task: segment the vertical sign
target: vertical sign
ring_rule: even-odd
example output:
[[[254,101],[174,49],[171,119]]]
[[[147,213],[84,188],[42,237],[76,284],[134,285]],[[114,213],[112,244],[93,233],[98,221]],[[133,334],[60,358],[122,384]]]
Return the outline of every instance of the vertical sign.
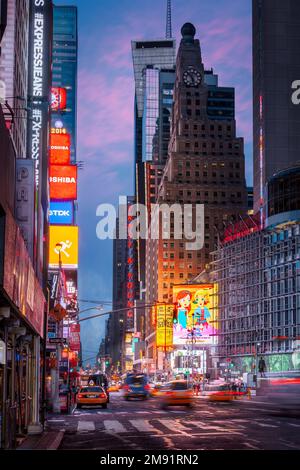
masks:
[[[49,97],[50,93],[51,61],[51,46],[52,4],[51,0],[31,0],[30,5],[29,44],[28,77],[28,102],[30,110],[28,114],[27,131],[27,157],[34,161],[34,184],[35,196],[34,219],[34,259],[38,268],[42,266],[43,260],[39,259],[41,250],[43,234],[40,233],[39,229],[42,225],[43,212],[40,208],[43,206],[45,213],[48,198],[46,176],[47,178],[48,150]]]
[[[172,304],[168,305],[162,304],[157,304],[156,309],[156,345],[158,349],[169,350],[173,349],[173,313],[174,307]]]

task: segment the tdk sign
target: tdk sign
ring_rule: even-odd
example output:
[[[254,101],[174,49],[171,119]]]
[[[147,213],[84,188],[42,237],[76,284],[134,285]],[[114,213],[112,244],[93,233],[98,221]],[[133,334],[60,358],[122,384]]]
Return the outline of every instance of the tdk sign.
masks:
[[[49,219],[49,223],[55,225],[61,224],[64,225],[68,225],[73,224],[73,204],[70,200],[69,202],[50,202]]]

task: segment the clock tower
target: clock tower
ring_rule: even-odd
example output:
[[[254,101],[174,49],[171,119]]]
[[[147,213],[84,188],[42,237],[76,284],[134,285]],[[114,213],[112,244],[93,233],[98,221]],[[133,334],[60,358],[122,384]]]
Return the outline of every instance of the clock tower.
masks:
[[[185,239],[177,240],[172,233],[174,222],[171,216],[171,240],[161,239],[147,242],[146,265],[147,278],[146,283],[146,301],[173,302],[172,289],[174,284],[184,284],[189,282],[203,271],[211,261],[211,253],[215,250],[219,235],[227,223],[237,220],[247,212],[247,193],[245,177],[244,148],[243,138],[236,137],[236,124],[234,114],[234,89],[230,87],[219,87],[218,76],[211,70],[205,70],[202,60],[200,42],[195,38],[196,28],[190,23],[186,23],[181,29],[182,37],[176,60],[176,73],[171,134],[168,151],[168,156],[158,194],[157,204],[190,204],[194,207],[198,204],[204,204],[204,219],[202,228],[204,232],[204,246],[199,250],[188,250]]]

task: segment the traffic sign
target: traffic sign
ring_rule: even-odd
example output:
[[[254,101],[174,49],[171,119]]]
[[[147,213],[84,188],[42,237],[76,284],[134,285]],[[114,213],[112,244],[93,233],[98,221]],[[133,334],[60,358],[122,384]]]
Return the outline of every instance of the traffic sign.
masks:
[[[66,342],[66,338],[49,338],[49,343],[54,343],[54,344],[58,343],[62,343]]]

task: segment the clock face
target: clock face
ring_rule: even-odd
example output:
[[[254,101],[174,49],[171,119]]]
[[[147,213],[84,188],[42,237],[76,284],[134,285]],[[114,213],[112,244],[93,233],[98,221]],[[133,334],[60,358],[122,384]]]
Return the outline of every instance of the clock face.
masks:
[[[183,74],[183,80],[186,85],[192,87],[198,86],[201,82],[202,78],[201,73],[193,67],[189,67]]]

